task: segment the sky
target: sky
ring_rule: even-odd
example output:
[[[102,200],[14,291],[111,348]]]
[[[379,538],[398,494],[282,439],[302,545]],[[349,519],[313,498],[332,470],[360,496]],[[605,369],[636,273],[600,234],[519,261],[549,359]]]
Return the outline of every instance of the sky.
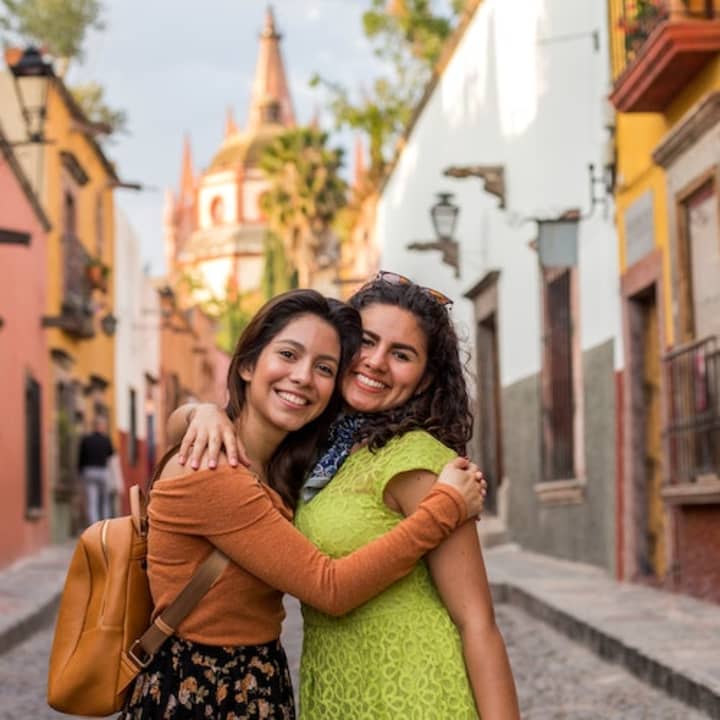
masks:
[[[165,189],[178,187],[184,134],[190,135],[196,171],[207,166],[222,141],[227,107],[231,107],[240,126],[246,122],[260,34],[267,4],[256,0],[106,0],[105,31],[95,32],[87,39],[84,62],[70,69],[69,84],[96,81],[104,85],[109,105],[127,110],[130,134],[118,136],[105,146],[107,154],[116,164],[121,180],[143,183],[145,191],[117,190],[115,203],[124,211],[141,242],[144,260],[155,275],[163,272],[162,214]],[[369,85],[378,67],[362,31],[361,17],[370,0],[273,0],[277,27],[283,35],[282,49],[298,122],[307,122],[320,110],[321,125],[330,129],[333,122],[325,110],[322,90],[309,88],[309,80],[315,72],[354,89]],[[337,136],[337,143],[345,146],[350,161],[352,137],[346,133]]]

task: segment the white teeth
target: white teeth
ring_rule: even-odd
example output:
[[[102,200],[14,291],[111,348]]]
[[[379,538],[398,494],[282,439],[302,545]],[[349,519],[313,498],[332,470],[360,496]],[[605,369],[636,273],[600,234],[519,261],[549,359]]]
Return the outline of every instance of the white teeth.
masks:
[[[375,380],[364,375],[358,373],[356,377],[360,383],[368,387],[376,389],[381,389],[385,387],[383,383]]]
[[[284,391],[278,391],[277,395],[278,394],[281,398],[290,403],[297,406],[304,406],[309,404],[308,400],[300,396]]]

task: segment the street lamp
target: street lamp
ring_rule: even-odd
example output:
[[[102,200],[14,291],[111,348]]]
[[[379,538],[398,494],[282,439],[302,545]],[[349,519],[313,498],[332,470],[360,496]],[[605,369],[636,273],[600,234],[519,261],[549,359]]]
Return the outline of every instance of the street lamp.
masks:
[[[16,94],[26,127],[27,139],[26,143],[14,143],[18,144],[35,144],[45,142],[44,129],[46,114],[48,91],[50,80],[54,75],[52,64],[44,59],[39,50],[32,46],[28,46],[15,64],[10,65]]]
[[[452,202],[453,193],[437,193],[439,200],[431,207],[430,212],[432,222],[436,235],[440,241],[453,240],[455,226],[459,212],[459,207]]]
[[[438,193],[438,200],[430,209],[431,218],[436,237],[436,241],[416,241],[408,244],[406,249],[419,251],[440,250],[442,262],[454,268],[455,277],[459,277],[459,248],[458,243],[453,236],[460,208],[451,201],[453,195],[449,193]]]

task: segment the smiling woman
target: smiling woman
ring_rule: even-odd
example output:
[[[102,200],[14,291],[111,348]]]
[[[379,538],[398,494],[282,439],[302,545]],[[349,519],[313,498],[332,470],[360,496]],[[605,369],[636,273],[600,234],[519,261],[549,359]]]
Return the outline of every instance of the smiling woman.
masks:
[[[169,606],[213,549],[221,550],[232,562],[200,602],[182,622],[133,685],[121,719],[171,717],[176,720],[203,717],[294,718],[293,696],[285,654],[278,640],[283,616],[282,595],[286,590],[329,615],[340,615],[363,603],[411,570],[420,556],[437,545],[483,503],[475,467],[463,460],[448,464],[434,490],[411,517],[394,530],[347,557],[335,560],[323,555],[290,522],[301,482],[320,436],[324,434],[340,403],[335,379],[346,369],[360,343],[360,320],[355,310],[310,290],[295,290],[273,299],[252,319],[237,344],[228,372],[229,412],[237,438],[247,450],[251,468],[233,468],[223,464],[215,471],[192,472],[171,455],[153,487],[149,506],[148,574],[156,615]]]

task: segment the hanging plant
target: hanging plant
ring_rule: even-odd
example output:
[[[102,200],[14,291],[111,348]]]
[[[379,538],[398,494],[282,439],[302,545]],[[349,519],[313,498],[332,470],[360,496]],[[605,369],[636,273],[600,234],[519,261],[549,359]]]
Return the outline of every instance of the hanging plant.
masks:
[[[618,23],[618,27],[624,34],[624,43],[626,52],[632,57],[637,54],[655,28],[663,21],[669,17],[669,12],[667,0],[627,0],[624,4],[624,15]]]
[[[87,261],[85,270],[86,276],[89,282],[91,289],[95,289],[107,292],[107,283],[110,273],[110,268],[97,257],[90,257]]]

